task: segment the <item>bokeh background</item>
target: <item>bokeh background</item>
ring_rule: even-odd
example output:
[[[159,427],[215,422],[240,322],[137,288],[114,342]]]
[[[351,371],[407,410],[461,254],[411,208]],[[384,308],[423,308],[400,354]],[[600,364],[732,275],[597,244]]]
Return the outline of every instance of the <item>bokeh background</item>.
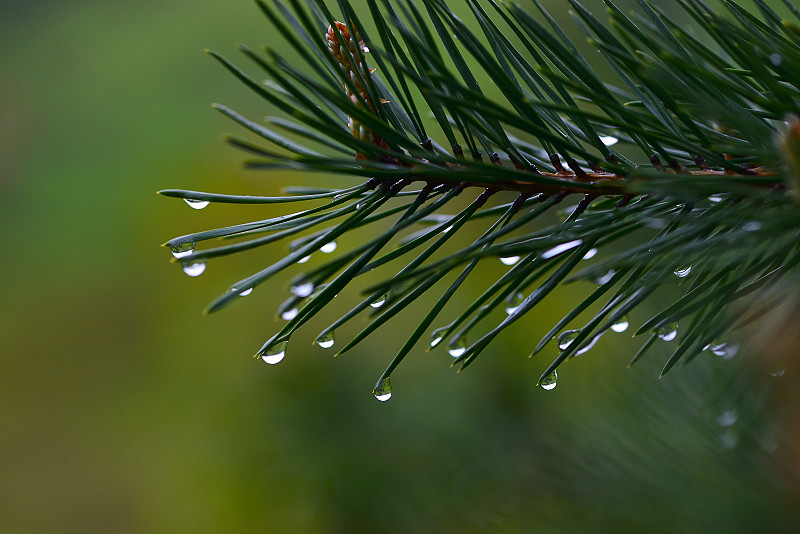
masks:
[[[220,314],[202,318],[200,310],[226,286],[284,254],[285,244],[212,263],[200,278],[185,277],[159,244],[178,234],[282,214],[284,208],[211,206],[199,212],[154,192],[171,187],[240,194],[277,194],[285,185],[349,185],[346,179],[242,171],[243,156],[219,141],[219,132],[238,130],[208,106],[211,101],[224,102],[254,118],[273,113],[201,51],[209,46],[235,58],[235,43],[282,45],[252,2],[74,0],[6,3],[0,17],[0,282],[0,532],[187,532],[791,532],[799,530],[795,442],[787,437],[798,413],[784,410],[796,377],[763,363],[764,345],[745,337],[735,359],[704,356],[657,381],[667,350],[660,347],[638,367],[624,368],[639,343],[627,334],[608,335],[589,353],[565,365],[552,392],[535,387],[536,378],[555,354],[554,347],[533,360],[526,357],[533,343],[587,290],[585,286],[568,287],[503,337],[465,373],[454,374],[444,351],[426,353],[421,345],[393,375],[395,395],[390,402],[377,403],[369,391],[416,316],[407,312],[341,359],[311,344],[317,332],[334,318],[334,309],[311,323],[292,342],[285,362],[271,367],[249,357],[279,325],[274,312],[287,293],[288,276],[279,277]],[[482,286],[478,282],[447,310],[463,306]],[[476,273],[484,282],[501,273],[500,263]],[[550,1],[549,7],[569,26],[563,2]]]

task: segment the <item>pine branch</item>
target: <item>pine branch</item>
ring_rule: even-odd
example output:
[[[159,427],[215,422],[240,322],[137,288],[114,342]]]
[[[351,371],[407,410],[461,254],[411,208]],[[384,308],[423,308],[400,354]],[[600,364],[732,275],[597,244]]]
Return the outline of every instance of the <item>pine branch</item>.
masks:
[[[717,13],[698,0],[680,0],[683,9],[694,21],[694,32],[645,0],[639,0],[639,12],[627,14],[606,0],[610,21],[602,21],[575,0],[570,1],[573,19],[615,75],[607,81],[540,4],[532,14],[513,2],[463,1],[481,33],[475,33],[443,0],[367,0],[368,13],[357,13],[347,0],[339,0],[337,18],[322,0],[307,3],[257,0],[258,6],[304,66],[288,62],[279,50],[241,48],[259,74],[252,75],[214,51],[209,54],[284,116],[254,121],[221,104],[213,107],[269,145],[229,136],[226,142],[255,156],[246,166],[259,170],[287,169],[360,177],[366,181],[345,189],[313,190],[294,188],[277,197],[237,196],[178,190],[160,191],[166,196],[182,198],[197,208],[213,203],[261,204],[311,201],[319,205],[289,215],[178,237],[166,244],[189,275],[201,273],[206,261],[298,235],[285,258],[234,284],[208,307],[207,313],[221,309],[275,275],[306,261],[318,251],[332,252],[339,237],[360,227],[376,228],[375,237],[294,277],[291,297],[278,308],[286,323],[256,354],[269,364],[282,360],[290,337],[361,275],[404,257],[408,263],[365,291],[365,298],[316,337],[320,348],[333,347],[336,328],[368,310],[372,322],[339,350],[340,355],[352,348],[451,274],[456,277],[410,334],[373,389],[380,401],[391,396],[390,375],[431,327],[480,261],[496,257],[510,268],[446,326],[433,329],[430,347],[446,345],[460,371],[468,366],[504,331],[564,283],[585,278],[597,286],[532,348],[532,356],[557,337],[559,356],[545,369],[539,383],[548,390],[555,386],[556,369],[567,359],[587,351],[608,331],[623,331],[629,326],[629,314],[661,289],[681,281],[683,295],[640,326],[634,335],[650,334],[630,363],[634,364],[659,338],[677,345],[661,374],[707,350],[724,351],[725,333],[741,325],[728,310],[730,303],[748,296],[758,309],[759,294],[800,264],[800,220],[794,188],[800,176],[800,27],[758,1],[758,16],[727,0],[727,14]],[[457,251],[441,255],[440,248],[484,219],[489,221],[481,235]],[[581,198],[562,222],[541,226],[535,221],[577,195]],[[597,302],[603,305],[582,327],[565,330]],[[453,216],[442,211],[464,195],[474,199]],[[518,194],[513,202],[496,201],[499,191]],[[494,326],[485,327],[500,308],[507,316]],[[236,242],[197,249],[196,245],[221,239]],[[407,203],[388,201],[409,196]]]

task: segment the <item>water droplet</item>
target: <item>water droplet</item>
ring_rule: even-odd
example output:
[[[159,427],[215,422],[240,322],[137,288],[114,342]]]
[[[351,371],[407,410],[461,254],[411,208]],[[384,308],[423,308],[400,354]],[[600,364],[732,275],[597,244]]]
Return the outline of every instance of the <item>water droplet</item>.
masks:
[[[430,347],[432,348],[438,345],[443,339],[443,332],[447,330],[447,327],[443,327],[435,330],[432,332],[431,337]]]
[[[508,257],[500,257],[499,260],[505,265],[510,266],[515,264],[520,260],[520,256],[512,256]]]
[[[323,334],[318,337],[315,342],[318,346],[325,349],[330,348],[334,345],[335,339],[333,330]]]
[[[599,138],[603,144],[607,146],[611,146],[617,143],[619,140],[618,138],[611,136],[600,136]]]
[[[184,199],[187,204],[194,209],[198,209],[197,210],[205,208],[209,203],[209,201],[198,200],[192,199]]]
[[[309,255],[310,256],[306,256],[297,261],[298,264],[303,264],[310,260],[311,256]]]
[[[246,289],[239,293],[239,296],[243,296],[242,297],[250,295],[253,291],[253,287]]]
[[[308,297],[313,292],[314,288],[314,284],[310,282],[290,286],[290,291],[295,295],[302,298]]]
[[[173,256],[178,259],[187,257],[193,253],[196,245],[195,241],[190,243],[184,243],[177,245],[169,245],[170,250]]]
[[[337,247],[337,242],[336,244],[335,240],[324,245],[320,248],[320,251],[326,254],[331,253],[335,251]]]
[[[370,306],[377,309],[384,305],[386,301],[387,297],[387,295],[383,295],[377,299],[370,304]]]
[[[709,197],[708,200],[714,203],[716,203],[720,202],[723,198],[722,196],[718,195],[713,195]]]
[[[770,372],[770,375],[774,377],[780,377],[784,375],[786,371],[785,369],[781,369],[779,370]]]
[[[659,328],[656,332],[659,338],[664,341],[669,342],[674,340],[677,336],[678,323],[672,323]]]
[[[721,413],[716,419],[717,425],[722,426],[730,426],[737,422],[738,416],[735,410],[726,410]]]
[[[629,320],[627,316],[624,316],[611,326],[611,330],[615,332],[619,333],[623,332],[627,330],[629,326]]]
[[[576,351],[575,356],[581,355],[586,353],[587,352],[592,348],[593,348],[601,336],[599,335],[593,338],[590,342]]]
[[[611,281],[616,273],[614,269],[611,269],[605,274],[597,278],[595,281],[596,284],[601,286]]]
[[[384,402],[390,399],[392,395],[392,389],[389,376],[385,378],[380,380],[376,385],[373,391],[376,399],[382,402]]]
[[[563,351],[567,349],[580,332],[580,330],[568,330],[560,334],[558,338],[558,348]]]
[[[716,343],[712,343],[708,345],[703,349],[705,350],[706,348],[713,354],[724,359],[729,359],[734,357],[738,352],[738,346],[734,344],[730,344],[725,342],[718,342]]]
[[[566,251],[576,247],[582,244],[582,240],[579,239],[564,243],[556,246],[543,253],[541,256],[542,259],[548,259],[558,255]]]
[[[276,364],[280,362],[284,359],[286,349],[288,345],[288,341],[284,341],[275,344],[270,347],[263,352],[261,356],[262,360],[266,363],[272,365]]]
[[[206,263],[195,263],[191,264],[183,264],[183,272],[191,277],[196,277],[200,275],[205,271],[206,267]]]
[[[772,53],[769,57],[770,62],[775,66],[779,66],[782,62],[782,57],[780,54],[776,53]]]
[[[556,369],[540,381],[540,385],[543,389],[547,390],[551,390],[555,388],[557,384],[557,378],[558,378]]]
[[[685,266],[687,267],[680,268],[674,271],[674,273],[677,277],[682,278],[683,278],[689,275],[693,267],[689,266]]]
[[[592,258],[597,254],[598,250],[597,248],[593,248],[587,252],[582,259],[587,260]]]
[[[466,343],[464,339],[459,339],[453,344],[449,346],[448,353],[452,358],[458,358],[466,352]]]
[[[762,226],[760,222],[755,221],[751,221],[746,223],[745,223],[742,228],[744,231],[751,232],[760,230]]]
[[[516,312],[517,309],[524,299],[524,295],[521,293],[516,293],[511,300],[507,302],[507,306],[505,307],[505,311],[509,316]]]
[[[284,321],[289,321],[293,319],[298,315],[299,311],[297,308],[292,308],[281,313],[281,319],[286,320]]]

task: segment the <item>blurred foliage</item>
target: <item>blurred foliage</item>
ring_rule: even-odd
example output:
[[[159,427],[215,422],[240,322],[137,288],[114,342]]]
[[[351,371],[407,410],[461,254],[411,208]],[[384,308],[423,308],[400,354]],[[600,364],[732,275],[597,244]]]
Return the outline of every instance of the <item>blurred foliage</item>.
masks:
[[[540,312],[553,314],[508,331],[474,371],[452,377],[446,356],[414,356],[394,378],[404,389],[402,402],[378,403],[362,387],[398,340],[390,330],[339,360],[298,340],[284,363],[274,368],[245,357],[275,325],[273,311],[288,289],[277,284],[226,313],[205,319],[196,313],[233,273],[247,273],[251,257],[194,279],[164,268],[164,254],[152,236],[170,237],[176,229],[232,224],[239,215],[221,205],[201,212],[181,211],[152,193],[163,184],[269,195],[289,184],[292,177],[236,172],[240,156],[217,142],[217,132],[229,126],[207,107],[209,101],[245,102],[244,93],[200,51],[204,46],[233,49],[232,39],[261,43],[271,38],[250,2],[202,5],[178,0],[126,4],[76,0],[70,3],[15,3],[0,20],[0,236],[5,247],[0,280],[0,350],[2,354],[0,531],[12,533],[71,532],[353,532],[383,530],[426,532],[754,532],[790,532],[798,530],[798,463],[792,438],[799,417],[791,409],[798,366],[785,365],[787,348],[770,357],[775,338],[791,331],[792,308],[765,341],[754,335],[733,360],[705,357],[657,382],[654,367],[624,370],[631,347],[625,336],[609,337],[561,374],[558,387],[550,393],[534,386],[539,370],[526,357],[531,335],[540,335],[582,290],[577,286],[552,297]],[[736,423],[718,426],[717,418],[733,409]],[[259,216],[275,215],[280,208],[250,207]],[[286,251],[277,245],[261,253],[273,257]]]

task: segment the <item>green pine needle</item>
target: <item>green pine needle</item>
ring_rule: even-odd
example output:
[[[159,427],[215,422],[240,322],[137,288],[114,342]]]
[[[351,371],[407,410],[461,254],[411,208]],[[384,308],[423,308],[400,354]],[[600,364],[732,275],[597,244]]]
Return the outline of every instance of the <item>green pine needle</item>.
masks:
[[[317,345],[330,349],[336,328],[367,311],[371,322],[337,352],[346,353],[425,294],[439,295],[379,378],[375,394],[387,400],[391,373],[432,328],[430,348],[448,346],[460,371],[490,347],[494,339],[565,282],[590,279],[597,285],[530,350],[534,356],[560,335],[557,358],[543,370],[540,383],[549,389],[562,362],[591,348],[608,330],[627,327],[628,317],[662,289],[680,284],[682,294],[636,328],[635,335],[650,334],[629,365],[636,363],[660,338],[676,344],[660,375],[713,347],[731,330],[755,319],[735,320],[729,305],[746,296],[754,309],[766,309],[765,290],[800,264],[800,216],[795,190],[800,170],[800,29],[759,0],[757,15],[728,0],[722,14],[695,0],[679,0],[683,10],[694,22],[691,32],[678,19],[643,0],[628,14],[607,0],[608,18],[599,18],[575,0],[570,0],[572,18],[598,53],[589,56],[539,3],[534,13],[513,2],[466,0],[456,10],[442,0],[368,0],[364,12],[338,0],[336,13],[323,1],[256,0],[283,44],[260,52],[240,47],[254,68],[252,74],[214,51],[208,53],[267,103],[265,110],[281,115],[252,120],[221,104],[213,106],[251,134],[250,139],[228,136],[225,141],[255,157],[246,163],[251,169],[285,169],[347,176],[353,184],[345,189],[292,188],[280,196],[240,196],[181,190],[159,191],[199,208],[208,203],[256,204],[310,202],[312,207],[284,216],[181,236],[166,242],[179,264],[195,276],[206,261],[292,237],[288,255],[232,285],[205,310],[218,311],[270,278],[299,265],[304,272],[292,280],[293,295],[277,308],[286,323],[256,354],[271,364],[281,360],[290,337],[365,272],[380,271],[384,277],[367,289],[363,300],[318,335]],[[499,258],[510,267],[445,326],[434,326],[478,263]],[[306,259],[354,229],[372,227],[374,237],[349,250],[338,250],[312,269],[304,266]],[[561,222],[538,222],[567,203],[571,210]],[[443,250],[457,236],[476,234],[471,243]],[[579,327],[574,326],[595,303],[601,307]],[[292,50],[300,62],[283,59]],[[789,13],[800,12],[787,0]],[[411,196],[403,205],[392,200]]]

